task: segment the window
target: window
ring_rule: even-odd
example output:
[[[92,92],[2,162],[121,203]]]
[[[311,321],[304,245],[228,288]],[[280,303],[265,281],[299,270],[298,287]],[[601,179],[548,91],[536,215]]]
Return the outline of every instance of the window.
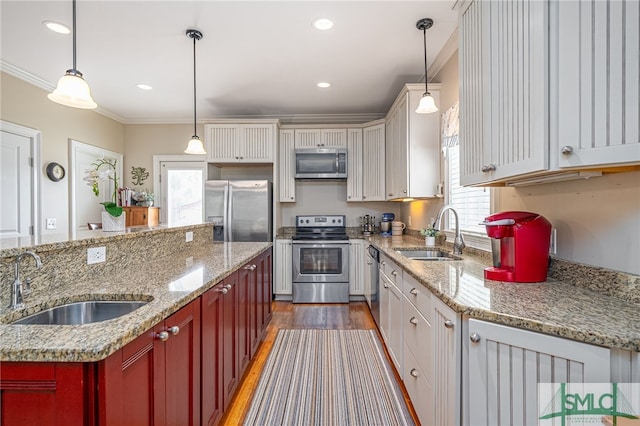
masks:
[[[490,188],[466,187],[460,187],[460,172],[458,126],[458,105],[456,104],[449,109],[443,116],[443,149],[445,161],[446,179],[446,189],[445,199],[446,203],[455,209],[459,217],[461,231],[468,233],[473,233],[485,235],[485,227],[478,224],[490,215]],[[455,218],[451,213],[448,223],[448,229],[455,230]]]
[[[204,162],[172,161],[160,161],[161,171],[161,208],[162,222],[172,226],[181,226],[202,223],[204,216],[204,206],[203,202],[205,175],[206,171]]]

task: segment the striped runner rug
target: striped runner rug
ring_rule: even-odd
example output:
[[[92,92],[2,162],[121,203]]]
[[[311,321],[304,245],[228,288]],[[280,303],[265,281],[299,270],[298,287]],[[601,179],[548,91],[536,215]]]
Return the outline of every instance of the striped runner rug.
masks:
[[[273,425],[334,425],[338,426],[353,425],[414,425],[413,421],[380,342],[374,330],[280,330],[268,357],[244,424],[260,426]]]

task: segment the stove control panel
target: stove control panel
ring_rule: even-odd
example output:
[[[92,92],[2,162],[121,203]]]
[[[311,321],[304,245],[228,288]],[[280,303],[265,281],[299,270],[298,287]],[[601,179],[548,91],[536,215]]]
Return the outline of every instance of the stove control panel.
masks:
[[[314,215],[297,215],[296,218],[296,227],[300,228],[307,227],[319,228],[320,227],[346,227],[346,220],[345,215],[322,215],[318,216]]]

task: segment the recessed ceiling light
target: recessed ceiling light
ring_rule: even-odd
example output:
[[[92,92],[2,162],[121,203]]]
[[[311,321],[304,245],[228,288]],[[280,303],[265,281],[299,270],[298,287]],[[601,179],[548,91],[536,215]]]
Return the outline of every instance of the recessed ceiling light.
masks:
[[[327,82],[319,82],[318,84],[317,82],[317,87],[322,88],[327,88],[331,86],[331,84]]]
[[[70,34],[71,32],[69,28],[65,25],[57,22],[45,20],[41,23],[44,25],[49,29],[57,33],[64,34]]]
[[[137,87],[142,90],[152,90],[152,86],[145,84],[140,83],[142,84],[137,84]]]
[[[333,23],[330,19],[324,18],[320,18],[315,21],[314,20],[314,25],[317,29],[322,30],[327,30],[333,27]]]

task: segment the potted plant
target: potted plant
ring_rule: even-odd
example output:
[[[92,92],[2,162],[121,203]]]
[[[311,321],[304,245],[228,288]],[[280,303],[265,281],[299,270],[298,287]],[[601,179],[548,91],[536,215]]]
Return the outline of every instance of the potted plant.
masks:
[[[438,233],[438,230],[432,225],[430,225],[426,228],[422,228],[421,231],[421,235],[425,236],[425,245],[428,246],[435,246],[436,244],[436,237]]]
[[[149,192],[145,189],[144,191],[138,191],[134,193],[133,198],[136,202],[136,205],[141,206],[151,207],[154,203],[155,197],[154,193]]]
[[[117,160],[100,159],[91,164],[95,168],[86,170],[84,179],[92,189],[93,193],[97,198],[100,194],[100,182],[107,182],[108,188],[113,181],[113,191],[111,192],[110,199],[100,203],[104,208],[102,215],[102,227],[103,231],[121,231],[125,229],[126,221],[122,207],[117,205],[118,179],[116,166]]]

